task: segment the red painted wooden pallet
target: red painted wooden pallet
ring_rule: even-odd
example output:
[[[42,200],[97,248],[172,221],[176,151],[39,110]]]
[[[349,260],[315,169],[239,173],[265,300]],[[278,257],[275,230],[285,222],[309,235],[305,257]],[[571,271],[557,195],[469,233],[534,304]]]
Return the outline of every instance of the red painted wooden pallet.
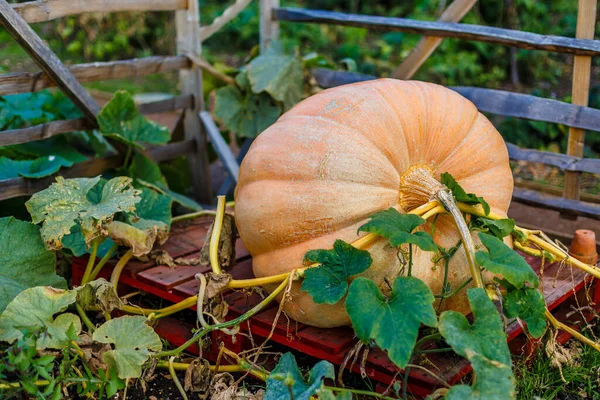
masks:
[[[141,290],[172,302],[178,302],[198,293],[199,282],[193,278],[197,272],[207,272],[210,268],[189,266],[173,268],[155,263],[130,260],[120,278],[120,294],[127,290]],[[282,314],[274,328],[271,340],[285,346],[313,357],[327,360],[339,366],[347,353],[357,342],[352,329],[348,327],[328,329],[312,327],[289,320]],[[545,265],[542,278],[543,290],[549,309],[563,321],[573,305],[600,304],[600,284],[592,290],[592,281],[580,271],[558,263]],[[471,371],[470,364],[464,359],[442,353],[431,353],[417,362],[433,372],[435,376],[421,369],[411,368],[408,389],[414,396],[426,396],[442,384],[440,380],[453,385]],[[210,359],[215,357],[221,341],[230,349],[237,352],[251,348],[250,334],[257,346],[270,334],[277,308],[273,303],[269,308],[256,315],[241,326],[241,333],[234,338],[219,332],[213,334],[210,348],[203,350],[203,356]],[[173,226],[170,239],[161,247],[174,258],[179,257],[189,258],[198,257],[212,219],[199,219],[190,223]],[[366,362],[365,371],[369,378],[375,381],[380,392],[385,390],[403,375],[380,349],[371,349]],[[192,325],[170,317],[159,320],[155,328],[158,333],[174,345],[180,345],[191,337]],[[229,307],[228,318],[234,318],[242,314],[260,301],[260,296],[231,291],[223,296]],[[253,278],[250,256],[238,238],[236,245],[236,264],[230,272],[236,279]],[[514,321],[508,325],[508,340],[512,351],[530,351],[535,342],[527,340],[520,325]],[[88,259],[83,258],[73,258],[73,284],[80,282]],[[528,262],[539,274],[541,261],[537,258],[526,256]],[[105,267],[99,277],[109,278],[114,262]],[[563,332],[557,337],[560,342],[568,341],[569,335]],[[196,345],[188,350],[198,355],[199,350]],[[358,364],[352,366],[352,370],[359,373],[360,369]],[[572,318],[582,315],[576,313]]]

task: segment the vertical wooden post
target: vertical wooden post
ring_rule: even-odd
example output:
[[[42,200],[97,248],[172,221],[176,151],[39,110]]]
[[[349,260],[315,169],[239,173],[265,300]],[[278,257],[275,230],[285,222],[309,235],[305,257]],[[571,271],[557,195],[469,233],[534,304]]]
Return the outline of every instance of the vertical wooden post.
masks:
[[[591,56],[574,56],[574,62],[572,88],[572,103],[583,106],[588,106],[591,66]],[[576,37],[580,39],[593,39],[596,19],[597,0],[579,0],[578,5],[578,15],[577,22]],[[570,128],[569,133],[567,154],[573,156],[582,157],[583,153],[585,133],[584,129],[574,128]],[[565,171],[565,183],[563,195],[565,198],[578,200],[580,196],[580,173]]]
[[[188,157],[191,170],[194,197],[202,203],[208,204],[212,203],[212,191],[207,146],[207,139],[200,120],[199,113],[203,110],[204,106],[202,83],[202,70],[194,65],[190,69],[180,70],[180,76],[181,94],[192,94],[194,98],[194,104],[192,109],[186,109],[183,123],[184,129],[184,135],[186,139],[195,139],[196,145],[195,153]],[[189,54],[199,56],[201,52],[200,19],[198,0],[188,0],[188,9],[176,11],[177,49],[178,54]]]
[[[411,79],[421,66],[442,42],[443,38],[437,37],[423,37],[398,67],[392,73],[393,78],[406,80]],[[478,0],[454,0],[444,11],[437,21],[450,22],[458,22],[470,11]]]
[[[273,8],[278,8],[280,4],[280,0],[260,0],[260,52],[263,53],[268,47],[272,40],[278,40],[279,36],[279,22],[273,19]]]

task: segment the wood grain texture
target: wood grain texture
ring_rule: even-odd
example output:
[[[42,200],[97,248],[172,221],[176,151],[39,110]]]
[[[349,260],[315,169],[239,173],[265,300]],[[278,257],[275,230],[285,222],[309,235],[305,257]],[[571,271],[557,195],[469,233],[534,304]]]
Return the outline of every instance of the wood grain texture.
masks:
[[[429,36],[421,38],[411,52],[393,72],[391,75],[393,78],[406,80],[411,79],[422,65],[442,42],[442,38]],[[444,22],[459,22],[470,10],[476,4],[477,0],[454,0],[444,11],[437,21]]]
[[[212,189],[209,170],[207,139],[199,118],[199,114],[203,109],[202,70],[196,66],[180,71],[180,85],[182,94],[190,94],[194,96],[195,101],[192,109],[186,110],[183,121],[184,137],[189,140],[194,139],[195,143],[194,153],[188,157],[191,171],[193,192],[195,199],[205,204],[210,204],[212,200]],[[200,16],[198,2],[189,0],[188,7],[184,10],[176,11],[176,29],[177,51],[179,55],[186,55],[201,56],[201,49]]]
[[[13,9],[28,23],[32,23],[49,21],[57,18],[84,13],[101,12],[142,11],[163,11],[183,9],[187,8],[187,0],[39,0],[16,4],[12,4]]]
[[[218,128],[215,124],[210,113],[206,111],[202,111],[200,115],[204,128],[207,133],[214,150],[215,150],[229,175],[235,182],[237,184],[239,172],[239,165],[230,148],[223,138]]]
[[[520,48],[535,50],[541,50],[580,55],[600,55],[600,41],[567,38],[484,26],[457,23],[420,21],[408,19],[350,14],[328,11],[287,8],[279,8],[273,11],[275,18],[281,21],[324,23],[336,25],[361,27],[379,30],[398,31],[422,35],[442,37],[449,37],[514,46]]]
[[[529,149],[523,149],[513,144],[507,143],[510,160],[518,160],[544,164],[558,167],[565,171],[586,172],[596,174],[600,174],[600,159],[583,158],[571,156],[564,154],[541,151]]]
[[[21,129],[9,130],[0,132],[0,146],[4,146],[24,143],[32,141],[45,139],[60,134],[76,131],[93,129],[94,127],[89,121],[83,118],[54,121]],[[193,98],[190,94],[139,105],[138,110],[143,114],[150,114],[176,110],[184,108],[190,108],[193,104]]]
[[[96,126],[96,118],[101,108],[86,90],[81,85],[45,42],[35,33],[24,19],[14,11],[10,4],[5,0],[0,0],[0,21],[11,35],[19,44],[32,58],[36,63],[65,93],[83,113],[85,118],[89,119],[90,124]]]
[[[586,217],[591,219],[600,220],[600,205],[596,204],[586,203],[576,200],[545,195],[535,191],[526,189],[514,188],[513,201],[529,205],[540,206],[547,209],[559,211],[562,213]]]
[[[123,156],[118,155],[110,157],[93,159],[76,164],[69,168],[63,169],[57,174],[40,179],[14,178],[0,181],[0,200],[4,200],[16,197],[31,195],[48,187],[55,179],[58,174],[66,178],[85,177],[93,177],[101,174],[108,169],[121,166],[123,162]],[[169,144],[148,150],[146,154],[156,162],[165,161],[181,155],[188,154],[193,151],[194,145],[193,141],[183,141]]]
[[[134,78],[159,73],[171,72],[190,67],[192,63],[186,56],[155,56],[143,58],[106,62],[97,62],[73,65],[67,68],[80,83],[123,78]],[[0,74],[0,95],[40,91],[46,88],[56,86],[50,77],[43,72],[18,72],[14,73]]]
[[[272,40],[278,40],[279,36],[279,22],[277,18],[275,18],[274,11],[280,6],[280,0],[260,0],[260,50],[262,54],[268,47]]]
[[[543,98],[530,95],[500,90],[470,87],[450,87],[454,90],[470,100],[477,106],[480,111],[492,113],[492,114],[561,124],[600,132],[600,110],[576,105],[556,100]],[[375,76],[344,71],[336,71],[325,69],[315,69],[311,71],[319,86],[329,88],[362,81],[377,79]]]
[[[574,59],[574,64],[572,84],[572,103],[583,106],[587,106],[588,104],[590,81],[591,65],[592,58],[588,56],[576,56]],[[593,39],[596,19],[597,0],[579,0],[578,5],[578,11],[576,37],[582,39]],[[585,133],[583,129],[571,127],[569,131],[567,154],[574,156],[583,156]],[[571,199],[578,199],[580,195],[580,173],[570,172],[565,175],[564,197]]]

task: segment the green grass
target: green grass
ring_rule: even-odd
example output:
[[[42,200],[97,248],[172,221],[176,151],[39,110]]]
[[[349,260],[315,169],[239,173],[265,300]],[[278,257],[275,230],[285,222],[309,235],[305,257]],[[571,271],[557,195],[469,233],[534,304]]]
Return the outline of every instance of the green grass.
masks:
[[[573,366],[563,365],[561,370],[566,382],[562,381],[559,369],[551,365],[551,360],[546,354],[541,348],[529,364],[522,358],[514,359],[514,370],[517,383],[517,399],[527,400],[536,398],[547,399],[583,399],[596,400],[600,399],[600,353],[588,346],[584,346],[572,340],[565,346],[575,346],[580,349],[579,355],[574,358]]]

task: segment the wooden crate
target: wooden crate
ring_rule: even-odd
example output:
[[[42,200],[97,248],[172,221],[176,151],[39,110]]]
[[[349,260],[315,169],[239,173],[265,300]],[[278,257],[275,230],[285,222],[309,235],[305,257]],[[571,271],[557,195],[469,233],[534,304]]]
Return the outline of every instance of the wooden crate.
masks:
[[[210,268],[185,266],[174,268],[149,262],[133,260],[128,263],[121,276],[119,289],[121,294],[127,290],[142,290],[171,302],[178,302],[198,293],[199,283],[193,276],[199,272],[207,272]],[[296,351],[340,365],[345,356],[358,340],[350,327],[327,329],[313,327],[290,320],[283,313],[275,326],[271,340]],[[543,290],[549,309],[564,322],[572,304],[596,304],[600,302],[600,291],[592,287],[593,282],[580,271],[558,263],[545,265],[543,275]],[[411,369],[408,388],[414,396],[425,396],[441,385],[439,379],[453,385],[471,371],[470,362],[453,354],[441,353],[432,353],[417,362],[436,373],[437,377],[419,369]],[[277,310],[274,303],[241,326],[241,332],[234,338],[214,331],[208,348],[203,349],[203,357],[214,360],[221,342],[225,343],[228,348],[237,352],[251,348],[250,334],[257,346],[269,336]],[[173,226],[171,238],[161,247],[173,257],[198,257],[212,219],[200,219],[188,224]],[[369,351],[365,371],[381,393],[396,380],[401,380],[401,371],[391,362],[383,351],[375,348]],[[158,333],[174,345],[180,345],[190,338],[193,325],[179,320],[172,316],[160,320],[155,328]],[[257,294],[247,295],[246,293],[230,291],[223,296],[231,308],[227,318],[234,318],[244,313],[261,300]],[[537,343],[528,339],[519,324],[514,321],[508,325],[507,339],[513,352],[529,352]],[[236,245],[236,264],[230,272],[236,279],[253,278],[250,256],[238,238]],[[87,261],[87,257],[73,258],[73,283],[80,283]],[[527,260],[536,272],[540,271],[540,260],[526,255]],[[100,276],[108,279],[115,262],[105,267]],[[562,331],[557,340],[564,343],[570,336]],[[198,346],[189,348],[190,353],[199,354]],[[354,364],[352,371],[360,373],[359,366]]]

